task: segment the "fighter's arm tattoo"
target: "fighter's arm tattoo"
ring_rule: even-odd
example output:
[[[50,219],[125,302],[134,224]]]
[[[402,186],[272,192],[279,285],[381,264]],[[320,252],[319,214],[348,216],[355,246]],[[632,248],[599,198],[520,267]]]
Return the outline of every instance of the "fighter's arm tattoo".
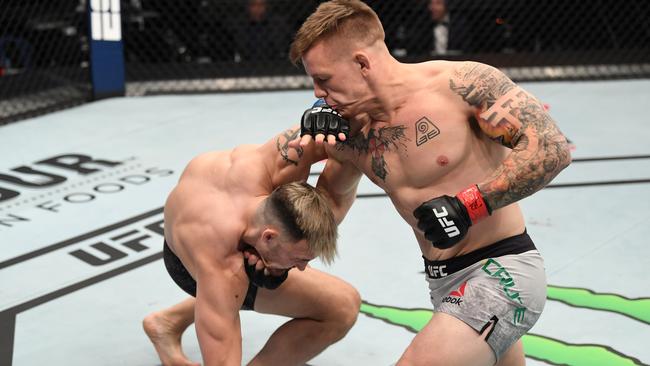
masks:
[[[500,71],[490,66],[472,62],[466,62],[454,72],[449,83],[451,90],[461,96],[465,102],[476,108],[476,119],[482,131],[492,139],[513,150],[497,170],[483,182],[478,185],[488,204],[493,210],[507,205],[528,196],[547,185],[561,170],[568,166],[571,160],[567,141],[541,103],[532,95],[519,87]]]
[[[288,146],[289,142],[297,138],[300,132],[300,128],[294,128],[296,129],[286,131],[278,136],[276,140],[276,147],[281,156],[286,162],[294,165],[298,165],[300,158],[303,156],[304,152],[303,148],[300,147],[296,148],[292,148]],[[295,150],[297,156],[290,157],[290,150]]]

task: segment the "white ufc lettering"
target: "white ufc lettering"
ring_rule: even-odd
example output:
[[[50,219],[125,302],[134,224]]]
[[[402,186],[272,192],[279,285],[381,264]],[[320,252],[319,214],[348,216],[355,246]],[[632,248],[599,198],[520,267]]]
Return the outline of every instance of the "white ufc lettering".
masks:
[[[121,27],[120,4],[120,0],[91,0],[90,3],[91,18],[92,40],[117,41],[121,40]]]
[[[429,265],[428,267],[430,275],[430,276],[435,278],[444,277],[448,275],[448,273],[444,271],[446,270],[446,265],[442,265],[438,266],[434,265]]]
[[[449,238],[451,238],[459,235],[460,233],[459,229],[458,229],[453,220],[447,219],[448,213],[445,207],[443,205],[441,208],[441,212],[438,212],[434,207],[433,209],[434,215],[438,218],[438,222],[447,234]]]

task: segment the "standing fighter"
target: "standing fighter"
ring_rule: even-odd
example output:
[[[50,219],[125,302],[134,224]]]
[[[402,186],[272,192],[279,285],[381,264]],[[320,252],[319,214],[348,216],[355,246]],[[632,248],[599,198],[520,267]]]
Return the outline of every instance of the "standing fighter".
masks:
[[[358,169],[355,174],[364,174],[386,192],[404,220],[412,227],[423,256],[432,301],[436,312],[430,321],[414,338],[399,360],[397,365],[523,365],[525,361],[520,338],[535,324],[545,304],[546,284],[542,258],[525,230],[524,218],[517,202],[542,188],[571,162],[566,139],[535,97],[514,83],[496,68],[481,63],[436,61],[405,65],[392,57],[385,44],[383,27],[374,11],[359,0],[335,0],[321,4],[299,29],[291,48],[292,62],[301,62],[313,80],[315,94],[350,121],[348,139],[333,146],[340,131],[312,123],[310,118],[304,118],[302,137],[290,146],[311,146],[312,137],[319,144],[327,137],[330,158]]]
[[[355,322],[360,306],[360,297],[356,290],[346,282],[307,266],[308,262],[318,256],[327,263],[332,261],[336,252],[337,225],[348,210],[356,194],[356,183],[350,181],[346,192],[338,192],[327,173],[322,173],[317,189],[306,183],[311,164],[326,158],[323,147],[290,149],[286,143],[297,136],[299,129],[283,133],[264,145],[244,145],[229,151],[214,152],[201,155],[190,162],[167,200],[164,211],[165,225],[164,261],[169,274],[181,288],[194,297],[162,311],[150,314],[142,323],[164,365],[181,365],[192,364],[182,352],[180,342],[183,331],[194,321],[205,365],[240,365],[242,356],[239,310],[244,309],[286,316],[292,319],[277,329],[249,365],[301,365],[344,336]],[[333,161],[327,164],[329,173],[335,171]]]

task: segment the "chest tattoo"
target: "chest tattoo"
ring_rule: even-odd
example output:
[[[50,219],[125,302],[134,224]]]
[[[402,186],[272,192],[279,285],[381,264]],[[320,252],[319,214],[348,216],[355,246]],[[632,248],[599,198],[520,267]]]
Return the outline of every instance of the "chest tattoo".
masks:
[[[388,167],[383,155],[388,151],[406,150],[406,142],[411,140],[405,135],[406,126],[400,125],[401,126],[382,127],[378,129],[371,128],[366,136],[360,134],[348,140],[343,143],[337,144],[337,148],[342,151],[346,146],[359,154],[371,154],[371,169],[376,176],[385,181],[388,173]]]
[[[429,141],[440,134],[440,130],[430,120],[425,117],[421,117],[416,123],[416,145],[419,146]]]

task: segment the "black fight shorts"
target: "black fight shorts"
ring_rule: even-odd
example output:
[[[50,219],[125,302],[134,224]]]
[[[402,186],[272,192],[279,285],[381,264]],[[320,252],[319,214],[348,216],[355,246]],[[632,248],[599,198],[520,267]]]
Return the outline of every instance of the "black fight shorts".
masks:
[[[166,269],[173,280],[179,287],[191,296],[196,297],[196,281],[191,276],[180,260],[171,250],[165,241],[164,243],[163,256]],[[246,296],[241,308],[243,310],[253,310],[257,291],[257,287],[250,282]]]

